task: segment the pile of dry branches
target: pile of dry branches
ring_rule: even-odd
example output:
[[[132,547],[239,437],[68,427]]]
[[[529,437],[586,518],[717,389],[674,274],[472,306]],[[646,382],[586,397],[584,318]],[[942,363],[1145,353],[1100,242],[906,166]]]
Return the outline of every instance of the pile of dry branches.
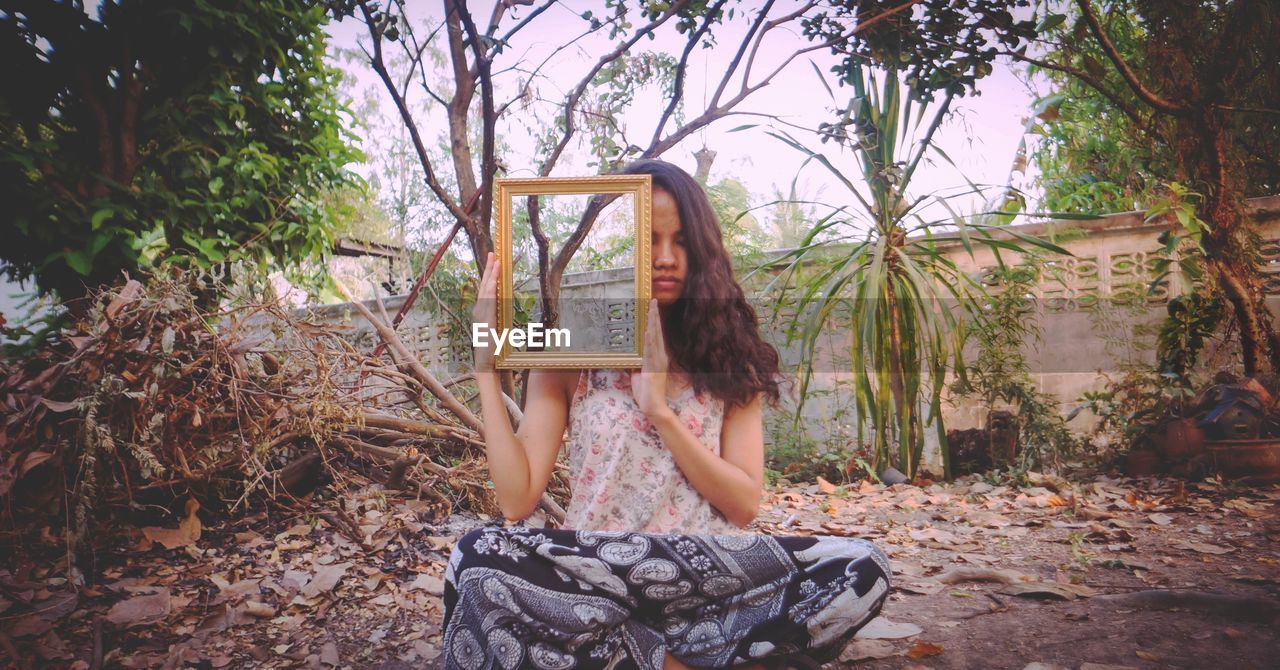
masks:
[[[465,378],[441,384],[407,350],[390,327],[362,305],[357,305],[387,343],[391,361],[356,350],[335,328],[316,325],[277,303],[239,305],[209,313],[198,308],[194,294],[182,279],[156,279],[148,287],[134,281],[101,296],[86,318],[36,355],[0,368],[0,400],[7,414],[0,425],[0,515],[14,538],[39,535],[64,540],[69,555],[109,518],[181,509],[180,499],[195,498],[204,510],[233,511],[261,499],[296,508],[311,497],[322,498],[347,486],[375,483],[408,496],[430,499],[438,516],[448,515],[457,505],[493,515],[479,419],[449,390]],[[561,512],[550,498],[545,503],[552,517]]]

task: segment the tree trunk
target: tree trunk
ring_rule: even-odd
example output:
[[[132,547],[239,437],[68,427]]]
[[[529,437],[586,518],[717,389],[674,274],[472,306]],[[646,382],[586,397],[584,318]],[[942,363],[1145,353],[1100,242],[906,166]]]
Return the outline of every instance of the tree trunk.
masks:
[[[1244,374],[1250,376],[1280,371],[1280,351],[1274,345],[1277,340],[1267,307],[1261,279],[1251,259],[1246,254],[1247,245],[1244,238],[1252,221],[1244,210],[1240,176],[1230,158],[1232,154],[1227,135],[1214,111],[1210,108],[1199,114],[1186,126],[1201,139],[1186,146],[1192,151],[1179,151],[1182,164],[1189,168],[1200,165],[1205,194],[1201,218],[1210,222],[1211,229],[1204,239],[1207,270],[1216,278],[1223,295],[1230,304],[1239,330]]]

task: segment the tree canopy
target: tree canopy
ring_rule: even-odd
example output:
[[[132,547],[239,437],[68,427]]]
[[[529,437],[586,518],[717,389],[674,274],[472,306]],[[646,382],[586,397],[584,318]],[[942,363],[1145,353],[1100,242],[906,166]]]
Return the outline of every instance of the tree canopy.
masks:
[[[238,259],[283,265],[329,252],[338,199],[328,195],[357,179],[344,168],[360,156],[350,143],[348,113],[334,98],[334,72],[325,62],[325,8],[302,0],[265,0],[260,2],[116,0],[89,9],[78,2],[14,2],[0,12],[0,200],[5,203],[6,229],[15,233],[0,253],[10,277],[35,277],[40,287],[71,299],[126,272],[144,272],[160,261],[202,266]]]

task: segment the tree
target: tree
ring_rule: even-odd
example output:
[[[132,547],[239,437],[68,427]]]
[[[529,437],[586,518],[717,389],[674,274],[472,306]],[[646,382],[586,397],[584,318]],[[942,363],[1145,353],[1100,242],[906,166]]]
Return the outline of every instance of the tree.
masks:
[[[385,4],[363,0],[335,0],[329,3],[336,16],[361,20],[367,33],[366,60],[397,108],[414,145],[425,184],[466,237],[477,268],[492,248],[493,180],[505,173],[496,149],[496,137],[525,118],[554,119],[550,124],[524,128],[539,139],[536,175],[551,176],[575,147],[585,146],[598,170],[605,173],[634,158],[657,158],[700,129],[733,114],[744,100],[763,88],[804,54],[829,47],[848,35],[835,34],[794,50],[767,64],[759,45],[819,10],[822,4],[813,0],[780,11],[773,0],[746,11],[729,0],[679,0],[659,3],[610,0],[601,14],[587,10],[580,15],[581,30],[540,62],[527,61],[516,44],[541,25],[556,21],[557,2],[495,2],[485,21],[468,4],[447,0],[441,21],[422,27],[405,15],[407,4],[398,0]],[[528,217],[538,248],[538,271],[544,323],[555,324],[561,277],[582,244],[605,203],[598,198],[589,205],[560,249],[553,249],[533,203]],[[733,59],[700,111],[685,110],[684,78],[694,49],[717,47],[717,37],[732,22],[744,29],[741,40],[729,46]],[[583,70],[581,77],[562,94],[548,101],[541,95],[547,63],[589,38],[607,40],[610,46]],[[646,86],[658,89],[662,106],[651,128],[624,128],[618,117]],[[433,124],[446,130],[451,153],[445,161],[436,160],[429,150],[430,138],[421,131]],[[434,48],[447,55],[448,88],[433,86],[426,55]],[[682,43],[677,53],[642,51],[641,41],[672,30]],[[424,96],[437,102],[432,117],[415,116],[412,100]],[[391,66],[391,53],[403,53],[409,66],[400,70]],[[481,125],[479,142],[473,141],[467,126],[473,121]]]
[[[751,212],[750,194],[746,186],[736,178],[726,177],[706,187],[709,199],[721,225],[727,251],[735,258],[742,258],[757,255],[764,250],[768,242],[768,238]]]
[[[267,0],[251,3],[202,2],[174,4],[156,0],[104,1],[95,12],[79,3],[30,1],[7,2],[0,16],[0,164],[0,198],[12,237],[0,252],[7,274],[18,279],[34,276],[41,287],[73,300],[90,287],[114,280],[123,272],[146,273],[161,261],[201,266],[239,259],[283,265],[328,254],[337,213],[330,192],[354,182],[344,166],[360,156],[348,143],[348,116],[333,96],[334,72],[323,63],[325,10],[300,0]]]
[[[776,184],[773,186],[774,198],[771,202],[773,209],[771,216],[770,225],[773,230],[773,247],[780,249],[789,249],[800,245],[809,227],[809,223],[817,218],[815,207],[811,205],[807,207],[804,204],[814,202],[812,197],[801,197],[797,190],[797,186],[794,181],[785,195]],[[821,188],[817,194],[821,195]]]
[[[1228,301],[1238,329],[1246,375],[1280,370],[1280,334],[1275,331],[1251,252],[1256,237],[1244,204],[1245,197],[1276,193],[1280,183],[1280,47],[1274,37],[1280,29],[1280,11],[1274,4],[1241,0],[1211,3],[1116,0],[1099,9],[1089,0],[1076,0],[1072,13],[1048,13],[1040,27],[1052,40],[1046,54],[1011,53],[1026,63],[1053,74],[1063,100],[1058,123],[1049,123],[1048,147],[1039,159],[1047,171],[1046,196],[1060,204],[1128,208],[1131,204],[1152,207],[1152,192],[1167,181],[1180,183],[1201,195],[1194,214],[1209,225],[1200,239],[1203,250],[1201,261],[1213,286]]]
[[[914,477],[923,452],[925,426],[936,427],[946,478],[952,476],[940,403],[947,372],[963,375],[964,319],[982,319],[977,299],[981,287],[938,247],[944,239],[1021,252],[1027,244],[1066,253],[1043,240],[1022,236],[1011,239],[992,235],[988,225],[960,219],[928,220],[923,210],[928,204],[951,209],[944,196],[911,192],[912,179],[923,160],[947,157],[932,144],[955,99],[974,91],[976,81],[993,71],[991,63],[1001,46],[1016,48],[1035,33],[1033,23],[1015,20],[1011,10],[1028,5],[1018,0],[985,0],[962,4],[939,0],[899,3],[870,0],[845,0],[805,24],[806,36],[819,41],[841,33],[856,36],[830,46],[842,60],[834,69],[836,81],[851,88],[845,103],[834,109],[836,118],[816,129],[822,142],[833,141],[858,171],[853,177],[834,160],[786,133],[771,133],[827,169],[846,189],[850,203],[832,203],[829,214],[815,221],[798,248],[779,258],[792,263],[775,281],[789,281],[806,259],[831,242],[849,241],[847,248],[814,261],[811,274],[797,282],[797,308],[805,312],[799,330],[807,363],[800,396],[808,386],[817,339],[832,312],[845,301],[852,301],[851,357],[854,365],[858,435],[871,423],[873,468],[882,469],[896,452],[896,467]],[[822,238],[844,227],[851,229],[850,235]],[[780,294],[774,313],[787,299]]]

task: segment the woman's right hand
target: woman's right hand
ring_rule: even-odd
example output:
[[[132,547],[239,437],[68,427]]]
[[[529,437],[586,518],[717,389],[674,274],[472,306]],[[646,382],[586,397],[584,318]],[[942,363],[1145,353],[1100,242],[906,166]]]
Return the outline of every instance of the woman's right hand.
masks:
[[[492,328],[496,327],[497,321],[497,293],[496,286],[501,264],[493,252],[489,252],[486,258],[486,263],[477,294],[477,299],[472,312],[473,322]],[[483,347],[473,347],[474,352],[475,372],[480,373],[495,372],[494,349],[491,345]]]

